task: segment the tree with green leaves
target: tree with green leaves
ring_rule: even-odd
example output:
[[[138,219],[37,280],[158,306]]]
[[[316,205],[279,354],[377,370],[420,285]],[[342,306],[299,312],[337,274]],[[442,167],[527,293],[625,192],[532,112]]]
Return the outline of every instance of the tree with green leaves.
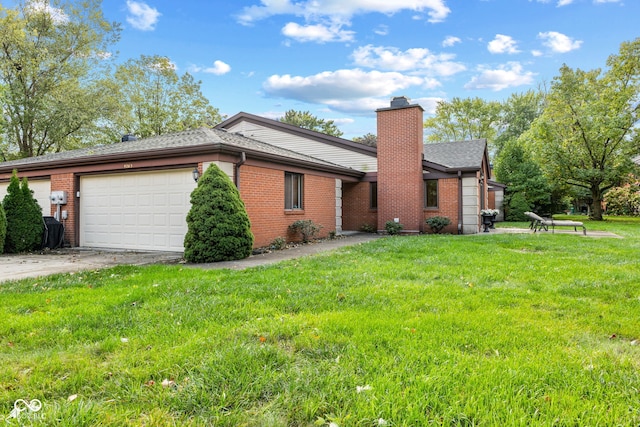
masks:
[[[544,109],[545,93],[541,90],[530,90],[523,93],[514,93],[508,99],[501,103],[501,115],[499,131],[493,142],[495,149],[494,156],[499,157],[501,151],[507,142],[516,140],[530,128],[535,119],[541,115]]]
[[[377,138],[376,134],[368,133],[361,137],[355,137],[354,136],[353,141],[358,143],[373,147],[377,147]]]
[[[250,222],[243,202],[237,189],[228,176],[216,164],[211,164],[198,181],[198,185],[191,194],[191,208],[187,216],[188,229],[184,242],[184,256],[187,261],[195,263],[215,262],[242,259],[248,257],[252,252],[254,238],[250,228]]]
[[[523,137],[535,144],[543,166],[549,176],[556,181],[584,188],[590,192],[591,219],[602,220],[602,202],[604,191],[618,184],[632,168],[631,157],[638,153],[640,142],[637,125],[640,118],[640,38],[630,42],[622,43],[619,53],[610,56],[607,61],[608,70],[604,71],[598,69],[587,71],[572,69],[565,65],[560,69],[560,75],[554,78],[546,100],[545,110]]]
[[[333,120],[327,120],[321,119],[313,115],[308,111],[298,111],[291,109],[285,113],[283,117],[278,120],[281,122],[286,123],[306,129],[318,132],[337,137],[341,137],[344,133],[338,129]]]
[[[209,100],[201,93],[201,82],[196,80],[188,73],[179,76],[175,67],[169,58],[157,55],[151,56],[142,55],[139,59],[130,59],[117,68],[112,85],[114,102],[119,102],[119,107],[106,126],[112,141],[123,134],[131,134],[141,137],[146,137],[202,127],[213,127],[222,121],[219,110],[210,105]]]
[[[444,142],[486,138],[490,145],[497,134],[501,120],[501,106],[499,102],[492,101],[488,102],[478,98],[464,98],[455,97],[450,101],[439,101],[437,105],[435,115],[425,120],[424,127],[427,132],[427,142]]]
[[[36,250],[40,248],[42,242],[44,227],[42,216],[42,210],[33,196],[33,192],[29,189],[27,178],[19,179],[16,171],[14,170],[9,185],[7,189],[7,193],[2,202],[2,206],[6,215],[7,230],[4,249],[8,253],[16,253]]]
[[[6,123],[6,137],[2,149],[13,154],[13,157],[29,157],[67,149],[69,144],[79,144],[74,136],[94,126],[108,104],[103,101],[107,92],[92,73],[102,73],[101,67],[108,57],[107,48],[118,40],[120,30],[118,24],[106,22],[101,10],[101,0],[55,1],[52,6],[49,1],[37,0],[18,0],[15,8],[0,7],[0,83],[5,86],[4,95],[1,99],[0,111]]]
[[[538,164],[533,159],[530,153],[516,140],[511,139],[507,141],[496,161],[495,172],[497,181],[507,185],[507,191],[504,202],[505,218],[510,221],[520,221],[525,220],[524,212],[531,210],[540,213],[547,213],[551,207],[551,187]]]

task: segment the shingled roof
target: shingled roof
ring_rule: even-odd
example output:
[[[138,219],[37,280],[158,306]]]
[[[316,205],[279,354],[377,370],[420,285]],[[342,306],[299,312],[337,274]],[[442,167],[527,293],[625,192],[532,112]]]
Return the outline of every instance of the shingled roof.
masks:
[[[102,159],[120,155],[120,156],[151,155],[161,156],[165,152],[172,152],[183,149],[199,149],[205,150],[218,148],[241,152],[242,151],[265,155],[271,158],[279,158],[286,161],[296,161],[315,166],[348,171],[345,167],[319,159],[236,134],[217,129],[199,128],[132,141],[120,142],[111,144],[44,155],[5,162],[0,162],[0,170],[10,169],[22,166],[38,167],[39,165],[46,166],[73,161],[76,165],[88,161],[94,163]]]
[[[486,139],[474,139],[476,140],[459,141],[440,143],[434,143],[424,144],[424,161],[437,164],[449,169],[481,169],[483,158],[487,146]]]

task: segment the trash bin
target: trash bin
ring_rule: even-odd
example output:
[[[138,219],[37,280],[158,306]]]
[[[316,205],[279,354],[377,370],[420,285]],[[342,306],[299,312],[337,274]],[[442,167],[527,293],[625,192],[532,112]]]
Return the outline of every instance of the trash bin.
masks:
[[[56,249],[63,246],[64,234],[64,225],[58,221],[54,217],[46,216],[43,217],[44,227],[44,233],[43,237],[42,248]]]

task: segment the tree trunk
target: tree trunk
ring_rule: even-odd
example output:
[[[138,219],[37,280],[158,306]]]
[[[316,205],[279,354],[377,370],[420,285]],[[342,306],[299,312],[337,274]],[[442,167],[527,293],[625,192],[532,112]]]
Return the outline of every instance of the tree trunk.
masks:
[[[599,184],[591,184],[591,195],[592,201],[591,206],[590,219],[595,220],[601,221],[603,219],[602,212],[602,192],[600,188]]]

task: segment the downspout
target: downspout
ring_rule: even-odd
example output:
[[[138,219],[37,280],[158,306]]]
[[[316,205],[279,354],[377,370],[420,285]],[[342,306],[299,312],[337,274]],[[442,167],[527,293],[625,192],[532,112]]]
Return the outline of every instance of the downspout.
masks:
[[[462,172],[458,170],[458,235],[463,234],[463,195],[462,176]]]
[[[235,169],[234,172],[234,183],[239,190],[240,180],[240,168],[246,161],[246,154],[245,152],[241,152],[241,157],[240,161],[234,164]]]

